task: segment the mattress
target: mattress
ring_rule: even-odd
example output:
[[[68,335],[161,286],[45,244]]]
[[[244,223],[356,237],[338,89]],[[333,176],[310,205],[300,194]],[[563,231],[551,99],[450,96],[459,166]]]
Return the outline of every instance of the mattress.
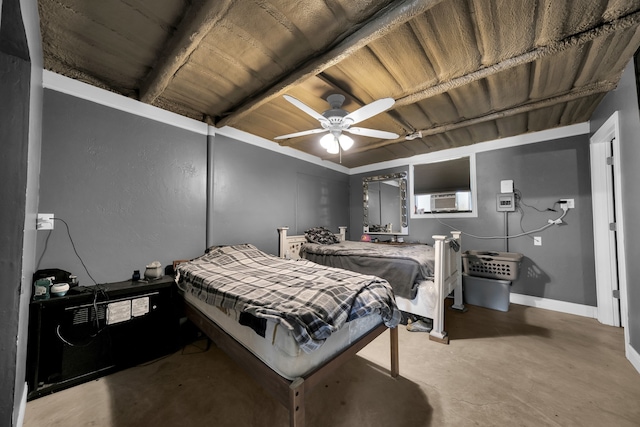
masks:
[[[278,374],[290,380],[303,376],[351,345],[355,341],[380,325],[382,321],[380,315],[374,314],[359,318],[346,323],[341,329],[331,335],[320,348],[310,353],[303,352],[289,330],[272,320],[266,321],[266,329],[264,338],[256,333],[252,328],[242,325],[238,322],[239,312],[227,309],[221,309],[207,303],[188,293],[184,293],[185,300],[189,302]]]
[[[249,244],[211,247],[207,253],[191,261],[177,265],[176,282],[185,292],[192,294],[209,305],[239,312],[239,321],[262,324],[261,320],[273,320],[291,332],[303,351],[310,353],[322,346],[325,340],[351,320],[373,314],[379,315],[387,327],[396,327],[402,316],[397,308],[391,287],[385,280],[371,275],[364,275],[351,271],[324,266],[305,260],[288,260],[268,254]]]

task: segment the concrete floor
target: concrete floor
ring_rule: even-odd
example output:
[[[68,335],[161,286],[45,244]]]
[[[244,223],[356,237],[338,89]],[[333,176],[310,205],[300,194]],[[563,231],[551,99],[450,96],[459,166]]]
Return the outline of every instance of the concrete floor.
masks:
[[[400,378],[395,380],[389,377],[389,345],[388,332],[374,341],[307,397],[307,426],[513,426],[640,426],[640,375],[624,357],[623,329],[605,326],[592,319],[512,304],[508,313],[472,306],[464,313],[446,310],[446,326],[451,338],[449,346],[429,341],[427,334],[400,329]],[[258,387],[225,355],[215,347],[203,352],[201,340],[170,356],[146,365],[133,368],[29,402],[26,409],[24,427],[55,426],[288,426],[287,411]]]

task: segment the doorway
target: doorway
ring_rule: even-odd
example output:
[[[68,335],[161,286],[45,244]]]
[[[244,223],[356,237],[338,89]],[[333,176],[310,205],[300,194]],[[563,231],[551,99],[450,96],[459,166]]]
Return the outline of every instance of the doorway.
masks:
[[[624,223],[622,215],[621,197],[615,195],[621,195],[620,170],[620,145],[618,113],[616,111],[590,139],[592,196],[594,231],[594,243],[597,297],[597,320],[604,324],[625,327],[627,321],[626,298],[626,259],[624,249]]]

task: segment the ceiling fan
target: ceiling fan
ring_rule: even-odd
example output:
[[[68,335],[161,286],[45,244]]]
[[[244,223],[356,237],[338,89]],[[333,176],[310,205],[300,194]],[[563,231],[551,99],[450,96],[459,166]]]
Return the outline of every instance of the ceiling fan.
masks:
[[[342,133],[346,132],[362,136],[385,139],[395,139],[400,136],[395,133],[385,131],[351,126],[378,114],[390,108],[395,102],[393,98],[385,98],[374,101],[350,113],[341,108],[346,98],[340,94],[331,94],[327,98],[330,108],[321,114],[297,99],[288,95],[284,95],[285,99],[304,112],[319,121],[322,127],[275,137],[276,141],[324,132],[330,132],[321,138],[320,143],[330,154],[337,154],[341,150],[348,150],[354,143],[353,139]]]

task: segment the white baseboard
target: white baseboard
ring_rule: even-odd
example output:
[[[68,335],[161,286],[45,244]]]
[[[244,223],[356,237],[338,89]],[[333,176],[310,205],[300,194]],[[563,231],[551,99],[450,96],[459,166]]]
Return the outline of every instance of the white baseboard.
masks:
[[[592,318],[597,318],[597,307],[583,305],[545,298],[537,297],[526,295],[511,293],[510,298],[511,303],[523,305],[545,309]]]
[[[28,390],[28,386],[26,382],[24,385],[22,399],[21,397],[20,403],[18,409],[17,419],[15,421],[14,427],[22,427],[24,420],[26,409],[27,398]]]
[[[626,345],[625,354],[627,358],[634,367],[639,374],[640,372],[640,353],[639,353],[630,345]]]

